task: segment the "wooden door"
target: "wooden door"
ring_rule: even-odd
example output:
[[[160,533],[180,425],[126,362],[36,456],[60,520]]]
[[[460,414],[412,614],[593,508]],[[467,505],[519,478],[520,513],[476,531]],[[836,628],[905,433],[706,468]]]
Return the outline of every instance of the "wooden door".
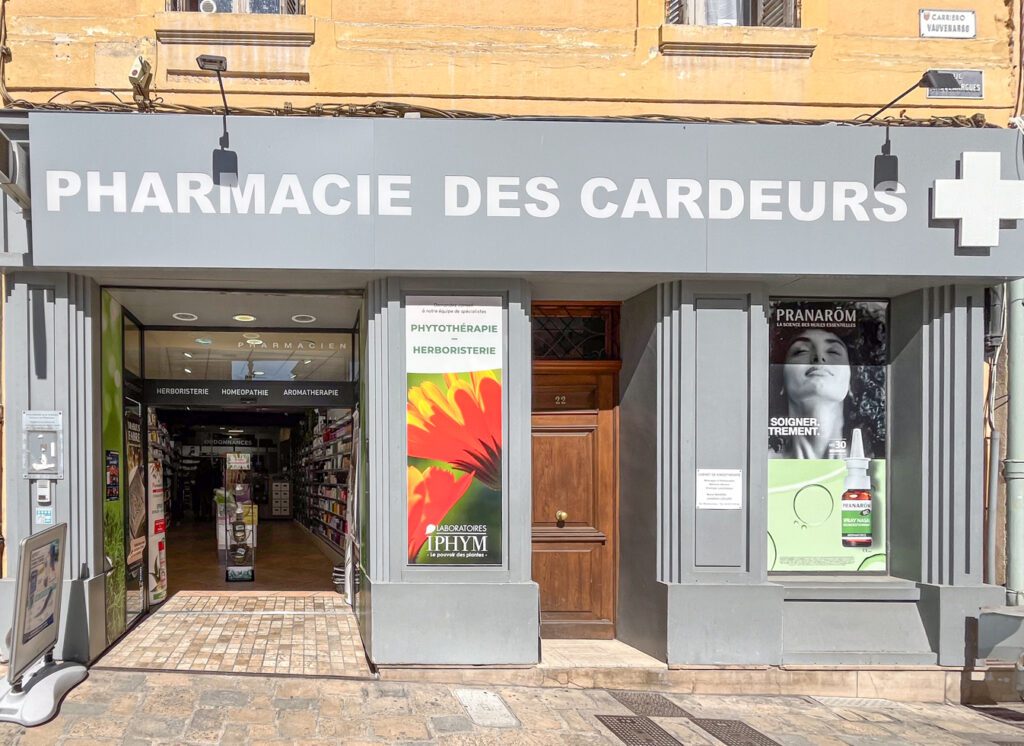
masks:
[[[608,639],[615,638],[614,620],[616,571],[617,479],[617,362],[534,363],[532,432],[533,486],[532,553],[533,577],[540,587],[541,637]]]

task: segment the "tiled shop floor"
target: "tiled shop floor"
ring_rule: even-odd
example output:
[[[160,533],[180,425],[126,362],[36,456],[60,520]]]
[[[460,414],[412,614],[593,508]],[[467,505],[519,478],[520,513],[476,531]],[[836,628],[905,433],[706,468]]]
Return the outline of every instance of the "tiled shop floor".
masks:
[[[99,668],[164,670],[363,677],[371,676],[353,613],[340,595],[331,592],[321,593],[297,592],[288,593],[208,592],[178,593],[117,643],[97,664]]]

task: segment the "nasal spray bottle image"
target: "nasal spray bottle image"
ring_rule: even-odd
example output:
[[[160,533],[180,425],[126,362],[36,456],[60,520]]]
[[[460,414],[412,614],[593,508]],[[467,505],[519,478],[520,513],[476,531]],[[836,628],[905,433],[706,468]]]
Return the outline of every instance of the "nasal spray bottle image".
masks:
[[[849,456],[846,460],[847,473],[842,501],[841,521],[842,543],[844,547],[872,547],[872,498],[870,478],[868,474],[869,459],[865,458],[861,430],[854,428]]]

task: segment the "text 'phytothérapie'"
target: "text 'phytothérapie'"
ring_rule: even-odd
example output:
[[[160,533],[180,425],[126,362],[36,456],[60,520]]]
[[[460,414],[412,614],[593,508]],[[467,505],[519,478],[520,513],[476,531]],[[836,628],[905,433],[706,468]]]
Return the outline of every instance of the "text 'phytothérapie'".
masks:
[[[445,175],[428,185],[441,193],[428,204],[441,206],[445,218],[550,218],[569,210],[597,219],[740,219],[775,221],[787,218],[807,222],[821,220],[898,222],[907,216],[904,185],[893,181],[872,188],[860,181],[731,180],[727,179],[651,178],[616,179],[598,176],[564,186],[551,176],[487,176]],[[211,175],[194,171],[169,174],[146,172],[129,177],[128,172],[46,170],[46,208],[49,213],[84,207],[88,213],[133,213],[195,214],[413,216],[416,187],[410,175],[357,175],[350,177],[332,173],[309,179],[295,174],[270,175],[257,173],[244,175],[235,186],[214,185]]]

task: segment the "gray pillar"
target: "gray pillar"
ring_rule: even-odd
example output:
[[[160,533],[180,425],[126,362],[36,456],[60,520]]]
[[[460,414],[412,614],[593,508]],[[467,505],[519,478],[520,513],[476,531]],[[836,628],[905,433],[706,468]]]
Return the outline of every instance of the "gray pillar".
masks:
[[[984,291],[982,287],[953,285],[926,289],[896,298],[892,307],[892,407],[891,468],[891,574],[917,582],[921,592],[919,609],[928,637],[940,665],[963,665],[976,659],[976,622],[980,606],[1001,604],[1002,588],[983,584],[983,412],[982,389]]]
[[[4,318],[6,445],[5,487],[8,566],[8,575],[0,584],[0,618],[11,619],[19,542],[41,528],[34,520],[34,500],[29,481],[22,477],[22,412],[30,409],[63,411],[65,479],[54,481],[53,500],[55,521],[68,523],[68,544],[65,557],[65,592],[61,635],[57,656],[87,664],[105,648],[105,615],[102,543],[102,510],[100,428],[100,292],[93,280],[72,274],[16,272],[7,276]]]
[[[763,290],[756,286],[672,283],[657,286],[655,347],[657,364],[656,439],[656,512],[648,519],[657,537],[656,580],[665,586],[667,598],[667,661],[671,664],[778,664],[782,658],[783,588],[766,581],[767,394],[767,320]],[[699,469],[730,469],[742,471],[743,507],[736,510],[703,510],[696,505],[696,477]],[[635,454],[623,438],[623,466]],[[630,319],[633,311],[629,302],[625,314]]]
[[[366,596],[371,604],[363,623],[365,643],[372,661],[379,665],[414,665],[531,664],[539,659],[539,590],[531,578],[531,407],[530,288],[519,280],[384,279],[372,282],[367,290],[367,319],[366,422],[369,451],[370,526]],[[404,364],[404,298],[409,294],[503,295],[505,299],[506,361],[503,471],[506,491],[503,519],[504,565],[494,568],[409,566],[406,557],[407,494],[406,473],[406,382]]]

